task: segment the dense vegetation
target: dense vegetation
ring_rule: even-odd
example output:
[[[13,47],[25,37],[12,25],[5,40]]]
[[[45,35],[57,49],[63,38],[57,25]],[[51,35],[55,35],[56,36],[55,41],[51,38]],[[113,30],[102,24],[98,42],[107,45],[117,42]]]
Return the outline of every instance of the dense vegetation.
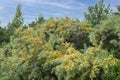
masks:
[[[62,18],[54,18],[52,17],[48,19],[44,19],[44,17],[40,15],[37,19],[36,21],[31,22],[28,26],[24,25],[23,24],[24,21],[21,10],[21,5],[18,5],[16,12],[16,14],[12,22],[9,23],[6,29],[0,29],[0,36],[2,36],[0,39],[1,44],[0,51],[0,80],[120,80],[120,46],[120,18],[119,5],[118,8],[118,12],[114,13],[115,14],[110,13],[110,9],[108,8],[102,7],[105,6],[101,0],[99,3],[89,9],[89,13],[85,13],[86,16],[90,16],[91,12],[91,10],[98,10],[102,9],[103,13],[98,13],[102,11],[97,11],[96,15],[101,14],[98,18],[97,16],[97,18],[98,22],[91,22],[92,17],[94,18],[93,14],[91,17],[86,17],[85,16],[86,20],[81,22],[77,19],[72,19],[68,17]],[[104,18],[101,16],[104,12],[105,9],[108,13],[105,12]]]

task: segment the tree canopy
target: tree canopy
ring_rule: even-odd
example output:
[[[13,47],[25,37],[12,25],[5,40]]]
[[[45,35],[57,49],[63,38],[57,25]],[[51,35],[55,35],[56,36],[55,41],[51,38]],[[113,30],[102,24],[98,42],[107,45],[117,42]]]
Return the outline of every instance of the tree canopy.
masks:
[[[101,21],[107,19],[110,14],[111,10],[110,9],[110,5],[109,5],[106,7],[104,3],[104,0],[100,0],[99,3],[98,3],[94,6],[89,6],[88,9],[89,13],[85,13],[84,15],[86,20],[87,21],[93,24],[93,25],[100,24]]]

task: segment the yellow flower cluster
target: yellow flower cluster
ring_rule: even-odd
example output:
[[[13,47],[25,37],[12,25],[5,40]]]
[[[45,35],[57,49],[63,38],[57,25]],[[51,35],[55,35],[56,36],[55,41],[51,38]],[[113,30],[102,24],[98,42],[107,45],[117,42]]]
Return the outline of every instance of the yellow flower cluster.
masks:
[[[35,37],[35,42],[38,46],[41,42],[41,39],[38,37],[36,39]]]
[[[15,35],[16,33],[17,35],[21,33],[23,31],[21,30],[23,29],[19,28],[15,31]]]
[[[51,27],[55,27],[57,23],[55,20],[51,20],[50,25]]]
[[[20,53],[20,54],[25,57],[29,56],[27,55],[29,54],[25,51],[23,52]]]
[[[16,34],[21,34],[21,36],[14,39],[13,42],[10,42],[10,47],[8,48],[8,52],[11,52],[12,55],[9,57],[5,57],[3,58],[2,67],[9,67],[7,68],[11,70],[11,72],[15,70],[16,67],[19,67],[19,64],[21,64],[25,70],[23,71],[27,71],[26,69],[32,66],[32,69],[29,71],[32,72],[34,67],[34,69],[36,69],[36,65],[43,65],[39,68],[43,69],[47,67],[49,67],[49,69],[56,70],[53,72],[60,74],[64,74],[64,78],[68,76],[68,73],[74,77],[71,72],[73,72],[75,75],[83,72],[84,71],[88,72],[91,77],[95,77],[92,75],[95,75],[97,71],[98,73],[100,68],[108,68],[113,65],[116,64],[117,60],[116,58],[113,58],[113,56],[106,56],[106,52],[104,50],[100,49],[99,48],[97,42],[95,38],[92,38],[92,42],[95,47],[89,47],[82,53],[73,46],[71,42],[67,42],[67,39],[69,39],[71,34],[69,34],[73,29],[73,31],[74,34],[74,31],[82,31],[84,30],[85,32],[90,31],[90,27],[89,29],[90,24],[86,23],[82,24],[82,27],[81,25],[79,29],[77,25],[77,27],[72,25],[72,20],[70,20],[67,18],[66,20],[62,19],[61,19],[57,21],[53,19],[53,20],[47,22],[43,25],[40,25],[40,27],[36,27],[36,29],[32,28],[25,30],[20,29],[20,28],[16,30]],[[4,55],[5,50],[0,50]],[[52,28],[55,27],[56,25],[56,24],[58,24],[56,28]],[[29,65],[29,66],[25,64],[28,63]],[[22,64],[20,63],[25,62]],[[49,26],[50,28],[47,27]],[[0,55],[1,57],[1,53]]]

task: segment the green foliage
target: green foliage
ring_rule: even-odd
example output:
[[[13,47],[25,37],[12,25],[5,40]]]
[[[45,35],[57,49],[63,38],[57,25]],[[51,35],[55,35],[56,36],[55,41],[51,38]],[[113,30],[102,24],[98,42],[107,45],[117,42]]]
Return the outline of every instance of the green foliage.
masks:
[[[35,20],[37,21],[32,21],[29,25],[28,23],[28,27],[36,27],[38,24],[38,26],[43,23],[45,22],[45,20],[43,16],[41,15],[39,15],[37,19]]]
[[[106,20],[102,21],[101,20],[101,24],[97,25],[92,29],[94,30],[90,33],[89,38],[90,36],[90,41],[94,43],[94,46],[98,45],[96,44],[101,44],[102,49],[105,49],[109,51],[111,55],[112,53],[113,55],[113,56],[119,59],[120,59],[120,22],[119,24],[120,20],[120,16],[118,15],[114,15],[110,17]],[[120,76],[119,72],[120,74],[119,66],[120,68],[120,62],[118,62],[116,66],[110,67],[110,69],[109,73],[105,74],[102,74],[102,80],[118,80],[120,79],[119,75]]]
[[[85,13],[84,15],[86,20],[94,25],[99,24],[100,24],[101,20],[103,20],[107,19],[110,14],[111,11],[109,7],[111,6],[109,5],[106,7],[105,8],[104,1],[105,0],[100,0],[99,3],[94,6],[90,6],[88,7],[89,13]]]
[[[84,43],[90,43],[88,40],[93,40],[88,37],[88,34],[92,32],[94,29],[90,27],[92,25],[85,22],[82,23],[76,20],[73,20],[67,17],[65,18],[59,18],[57,19],[51,18],[47,20],[42,24],[34,28],[25,29],[19,28],[15,31],[15,36],[11,39],[10,43],[4,46],[0,50],[1,54],[0,55],[0,73],[1,79],[6,80],[91,80],[101,80],[102,74],[106,74],[109,72],[109,68],[115,65],[118,60],[115,58],[107,50],[103,49],[99,43],[93,44],[97,41],[91,41],[91,44],[95,46],[86,45],[90,47],[86,47],[82,52],[78,50],[83,48]],[[76,39],[79,35],[81,41],[77,41],[82,45],[77,46],[77,50],[75,45],[78,45],[74,42],[77,40],[70,40],[74,38]],[[85,37],[81,37],[83,34]],[[86,37],[88,38],[86,41]]]
[[[120,59],[117,64],[118,65],[116,65],[112,67],[110,67],[109,72],[105,74],[102,74],[102,80],[120,80]]]
[[[0,27],[0,45],[4,42],[9,42],[9,36],[6,30],[6,29]]]
[[[96,26],[93,31],[91,34],[90,32],[91,36],[94,36],[94,38],[91,38],[97,41],[97,43],[101,41],[103,41],[103,50],[105,48],[106,49],[113,52],[115,57],[120,58],[120,22],[119,24],[120,20],[120,18],[119,20],[120,16],[119,15],[115,16],[114,16],[105,21],[101,21],[101,24],[100,25],[96,25]]]
[[[119,6],[118,4],[117,9],[120,13],[120,5]]]
[[[82,48],[83,50],[85,46],[91,46],[91,43],[89,37],[89,33],[91,32],[91,28],[89,27],[92,25],[86,22],[80,23],[80,22],[75,20],[75,22],[74,20],[71,26],[73,29],[71,29],[70,34],[68,35],[70,35],[68,39],[67,40],[66,38],[67,42],[73,43],[75,48],[81,50]]]
[[[23,27],[24,19],[23,18],[23,14],[21,10],[21,4],[18,4],[16,11],[16,13],[11,23],[8,23],[7,28],[8,26],[8,32],[11,36],[14,32],[15,30],[16,29],[20,27]]]
[[[120,5],[116,6],[116,7],[118,11],[119,12],[115,12],[112,14],[116,15],[120,15]]]
[[[80,22],[80,21],[76,19],[72,19],[68,17],[62,18],[58,18],[56,19],[52,17],[46,20],[41,15],[34,21],[27,26],[25,25],[23,28],[23,19],[21,9],[21,5],[19,4],[16,10],[16,14],[12,22],[8,24],[8,30],[10,35],[12,35],[8,44],[5,44],[0,47],[0,80],[120,80],[120,26],[120,15],[114,15],[108,18],[108,16],[110,13],[109,5],[107,9],[103,3],[103,0],[100,1],[100,2],[93,7],[89,7],[89,14],[85,14],[86,20],[88,20],[84,22]],[[1,28],[0,29],[0,42],[8,41],[9,40],[7,31],[5,29]]]

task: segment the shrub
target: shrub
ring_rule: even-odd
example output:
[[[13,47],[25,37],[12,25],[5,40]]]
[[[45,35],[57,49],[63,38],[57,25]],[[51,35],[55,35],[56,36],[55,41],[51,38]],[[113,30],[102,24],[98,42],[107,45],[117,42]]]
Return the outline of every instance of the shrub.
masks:
[[[76,49],[75,41],[70,41],[74,36],[73,36],[75,33],[75,39],[80,35],[81,36],[82,34],[86,36],[86,33],[88,37],[88,33],[92,31],[88,24],[83,23],[77,22],[68,18],[63,18],[55,19],[51,18],[53,19],[47,19],[45,23],[38,26],[34,28],[30,28],[26,30],[19,28],[16,30],[15,35],[11,40],[10,43],[4,46],[0,50],[1,54],[0,55],[0,68],[1,72],[0,73],[1,79],[6,80],[87,80],[91,79],[100,80],[103,73],[107,74],[109,70],[109,67],[111,67],[115,65],[117,61],[118,60],[111,55],[107,50],[101,48],[99,44],[94,45],[94,44],[94,42],[90,43],[93,44],[94,46],[89,46],[85,48],[82,52],[78,49]],[[82,49],[81,46],[84,42],[78,41],[78,45],[80,43],[80,49]],[[89,41],[85,40],[85,43],[89,43]],[[80,40],[82,40],[81,38],[80,36]],[[77,46],[77,48],[79,48],[79,46]],[[74,32],[78,31],[77,32],[77,33]]]

